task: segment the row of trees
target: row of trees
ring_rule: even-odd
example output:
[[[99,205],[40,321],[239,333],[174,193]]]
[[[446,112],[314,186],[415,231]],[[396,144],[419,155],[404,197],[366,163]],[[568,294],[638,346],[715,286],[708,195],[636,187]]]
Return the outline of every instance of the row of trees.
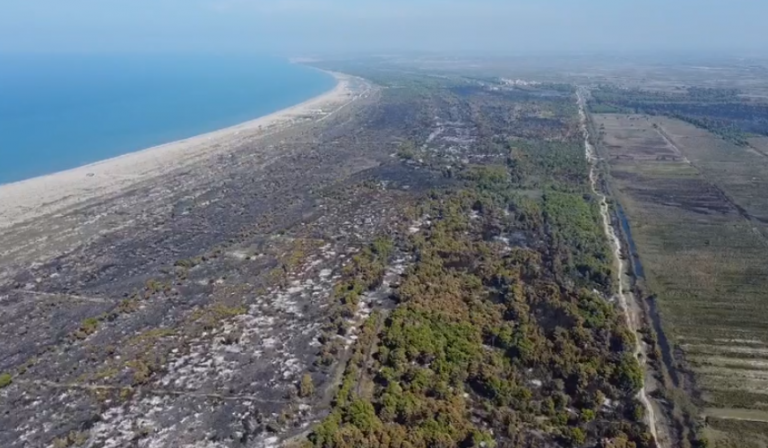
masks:
[[[768,135],[768,103],[745,100],[738,96],[738,91],[730,89],[691,88],[684,92],[668,93],[647,91],[636,89],[620,89],[605,86],[592,92],[591,110],[596,113],[639,113],[668,116],[685,121],[714,133],[738,145],[744,146],[748,145],[747,138],[749,134],[757,134]]]

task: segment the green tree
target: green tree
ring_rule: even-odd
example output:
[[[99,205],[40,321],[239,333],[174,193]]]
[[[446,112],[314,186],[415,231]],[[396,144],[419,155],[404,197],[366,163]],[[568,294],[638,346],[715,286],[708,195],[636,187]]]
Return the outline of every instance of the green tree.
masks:
[[[373,406],[370,402],[357,399],[349,407],[346,417],[347,421],[365,433],[370,433],[379,428],[382,424],[376,414],[376,412]]]

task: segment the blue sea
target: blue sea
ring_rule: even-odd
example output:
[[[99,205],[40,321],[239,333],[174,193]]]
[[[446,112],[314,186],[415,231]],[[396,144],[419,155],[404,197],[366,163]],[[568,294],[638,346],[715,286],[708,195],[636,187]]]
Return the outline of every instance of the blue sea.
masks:
[[[307,100],[333,88],[335,81],[331,76],[313,69],[275,58],[246,56],[164,56],[44,55],[0,55],[0,184],[7,183],[67,169],[222,128],[260,117]]]

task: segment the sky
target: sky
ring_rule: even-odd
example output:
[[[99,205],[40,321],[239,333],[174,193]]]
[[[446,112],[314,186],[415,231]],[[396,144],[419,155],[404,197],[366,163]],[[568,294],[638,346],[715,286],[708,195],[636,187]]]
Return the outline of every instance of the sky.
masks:
[[[0,52],[167,52],[272,53],[288,56],[310,56],[314,54],[346,52],[395,52],[412,51],[477,52],[507,54],[544,52],[733,51],[768,51],[768,31],[764,28],[768,14],[768,0],[0,0]]]

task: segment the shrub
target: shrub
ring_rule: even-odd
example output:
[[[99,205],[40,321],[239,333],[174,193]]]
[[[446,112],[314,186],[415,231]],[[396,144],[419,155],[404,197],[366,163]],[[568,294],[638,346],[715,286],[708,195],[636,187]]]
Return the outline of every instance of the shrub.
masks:
[[[315,390],[313,381],[311,375],[306,372],[302,377],[299,387],[299,396],[303,398],[313,395]]]
[[[99,321],[96,317],[91,317],[83,320],[80,327],[74,334],[75,338],[80,339],[84,339],[98,330],[99,325]]]
[[[641,389],[644,383],[644,376],[643,371],[637,359],[630,353],[625,353],[622,357],[616,373],[616,381],[621,388],[627,392],[636,393]]]
[[[580,428],[576,427],[572,427],[565,430],[565,438],[570,442],[572,446],[579,446],[583,445],[586,441],[586,435],[584,431]]]
[[[0,374],[0,389],[4,388],[12,384],[13,380],[11,374],[7,373],[4,373]]]

